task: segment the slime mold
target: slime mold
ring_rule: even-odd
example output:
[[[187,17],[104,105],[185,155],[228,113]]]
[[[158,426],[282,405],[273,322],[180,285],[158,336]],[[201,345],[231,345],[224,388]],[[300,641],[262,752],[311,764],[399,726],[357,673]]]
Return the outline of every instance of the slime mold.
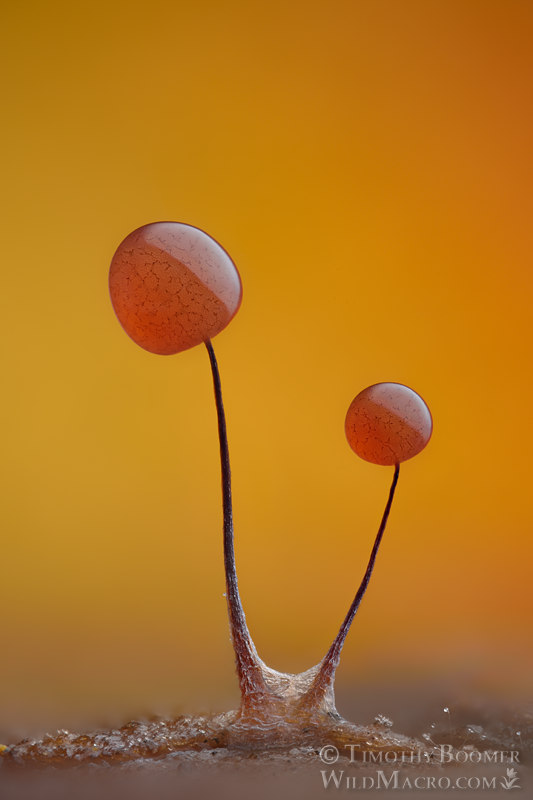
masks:
[[[117,763],[143,758],[160,758],[171,753],[224,748],[242,751],[271,751],[296,747],[350,744],[355,750],[422,751],[432,757],[433,745],[396,734],[380,725],[360,726],[343,719],[335,708],[334,679],[344,641],[368,586],[396,490],[400,463],[420,452],[430,439],[432,424],[430,412],[421,397],[404,385],[392,383],[377,384],[360,392],[351,403],[346,419],[346,433],[350,446],[360,457],[376,464],[394,466],[394,474],[385,508],[364,577],[335,639],[320,663],[299,674],[282,673],[267,666],[259,656],[249,632],[239,593],[235,562],[230,461],[220,374],[212,340],[235,317],[241,303],[242,289],[239,274],[229,255],[213,238],[191,225],[175,222],[158,222],[140,227],[125,238],[113,256],[109,276],[111,301],[121,325],[134,342],[154,354],[171,355],[203,343],[207,349],[212,374],[219,433],[223,510],[223,545],[228,615],[241,694],[240,709],[216,715],[150,722],[130,723],[118,731],[77,736],[66,732],[34,742],[27,741],[4,749],[2,761],[60,763],[74,759]]]
[[[220,375],[211,339],[225,327],[238,310],[242,295],[239,275],[226,251],[206,234],[191,226],[178,223],[165,222],[146,225],[133,232],[119,246],[113,258],[110,271],[111,298],[119,320],[130,337],[147,350],[161,354],[175,353],[203,342],[209,354],[217,410],[222,479],[224,560],[229,621],[241,694],[241,707],[225,730],[227,742],[239,743],[255,741],[269,744],[309,739],[308,734],[326,726],[341,727],[346,724],[335,709],[334,676],[347,633],[367,587],[387,521],[397,484],[400,462],[415,455],[426,445],[431,432],[431,416],[423,400],[409,388],[398,384],[379,384],[360,393],[351,404],[346,421],[347,439],[356,453],[377,464],[395,465],[393,481],[383,517],[364,578],[338,634],[322,661],[307,671],[296,675],[282,673],[270,668],[260,659],[249,632],[239,593],[235,563],[230,461]]]

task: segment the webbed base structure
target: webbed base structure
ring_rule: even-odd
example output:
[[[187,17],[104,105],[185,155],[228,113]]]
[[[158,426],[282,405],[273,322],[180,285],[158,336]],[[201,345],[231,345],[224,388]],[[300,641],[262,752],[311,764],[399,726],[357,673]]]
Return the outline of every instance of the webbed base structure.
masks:
[[[256,706],[212,715],[185,715],[170,719],[147,719],[129,722],[120,728],[76,734],[65,730],[36,739],[27,739],[1,749],[0,770],[3,775],[29,768],[93,768],[126,770],[175,771],[228,767],[232,770],[254,766],[276,767],[293,769],[313,767],[317,769],[347,768],[356,769],[392,767],[410,769],[462,767],[463,772],[486,765],[504,772],[510,762],[520,770],[533,759],[533,710],[510,710],[487,702],[454,707],[454,724],[443,717],[430,725],[420,720],[416,736],[403,735],[391,729],[391,721],[377,719],[375,724],[358,725],[343,719],[329,703],[312,711],[301,706],[302,687],[312,678],[316,668],[297,675],[279,673],[266,667],[264,673],[273,696]],[[447,755],[443,763],[443,746]],[[513,752],[519,754],[511,762]]]

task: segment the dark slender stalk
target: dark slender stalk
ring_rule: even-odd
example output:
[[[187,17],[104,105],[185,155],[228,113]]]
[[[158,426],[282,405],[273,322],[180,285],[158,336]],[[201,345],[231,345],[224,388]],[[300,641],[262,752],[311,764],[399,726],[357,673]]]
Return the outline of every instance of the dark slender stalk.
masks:
[[[400,466],[396,464],[394,474],[387,501],[379,529],[377,533],[366,571],[352,603],[336,637],[322,662],[319,670],[307,695],[309,700],[313,697],[322,696],[332,686],[336,669],[339,663],[341,651],[352,622],[368,586],[373,570],[379,548],[386,526],[393,500],[398,480]]]
[[[211,366],[217,412],[220,449],[223,507],[223,526],[224,560],[226,583],[226,594],[231,634],[235,653],[238,675],[244,702],[255,694],[265,692],[266,688],[259,665],[259,661],[256,650],[248,630],[239,594],[235,562],[230,459],[220,377],[217,361],[211,341],[207,339],[206,344]]]

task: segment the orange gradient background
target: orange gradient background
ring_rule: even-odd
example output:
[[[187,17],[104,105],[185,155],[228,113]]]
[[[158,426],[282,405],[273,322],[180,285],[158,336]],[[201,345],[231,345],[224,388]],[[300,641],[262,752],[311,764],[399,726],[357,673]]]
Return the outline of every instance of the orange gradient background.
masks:
[[[107,272],[115,248],[132,229],[154,220],[179,220],[203,228],[228,250],[243,276],[244,302],[235,320],[215,341],[225,395],[234,481],[237,561],[241,592],[252,634],[262,657],[278,670],[301,671],[322,658],[361,580],[393,472],[358,460],[344,439],[344,415],[354,395],[379,380],[407,383],[424,397],[434,417],[434,436],[424,452],[402,466],[397,496],[373,580],[349,638],[338,674],[339,711],[370,687],[452,683],[466,691],[525,694],[531,672],[531,395],[533,7],[519,0],[347,0],[291,2],[59,2],[12,4],[3,13],[4,96],[2,286],[2,488],[0,730],[5,739],[45,728],[111,723],[146,713],[224,709],[238,702],[224,601],[218,447],[208,357],[202,346],[173,357],[155,356],[138,348],[121,330],[108,299]]]

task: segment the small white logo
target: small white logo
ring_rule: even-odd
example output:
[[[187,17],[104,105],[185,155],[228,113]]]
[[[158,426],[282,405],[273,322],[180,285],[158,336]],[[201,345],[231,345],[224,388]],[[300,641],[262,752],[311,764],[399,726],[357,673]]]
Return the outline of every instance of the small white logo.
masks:
[[[501,779],[500,783],[502,787],[507,790],[516,788],[519,789],[521,788],[518,782],[519,778],[517,772],[514,768],[511,767],[506,769],[507,776]]]

